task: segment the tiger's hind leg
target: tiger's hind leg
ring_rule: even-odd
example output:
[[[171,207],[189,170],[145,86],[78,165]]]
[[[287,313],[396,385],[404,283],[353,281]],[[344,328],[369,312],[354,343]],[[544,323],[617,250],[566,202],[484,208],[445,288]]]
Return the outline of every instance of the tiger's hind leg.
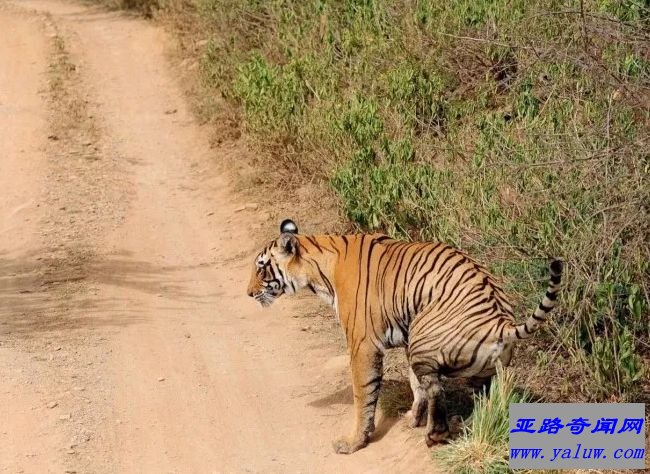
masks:
[[[427,323],[433,319],[431,312],[422,314],[415,319],[410,328],[408,353],[410,369],[417,382],[417,392],[422,394],[422,398],[416,398],[412,411],[416,415],[420,414],[419,410],[426,411],[426,431],[425,440],[428,447],[449,437],[449,431],[443,391],[440,376],[441,368],[446,367],[445,356],[440,349],[441,343],[436,336],[435,330],[436,326]],[[425,406],[421,408],[420,401]]]
[[[411,410],[406,415],[410,427],[413,428],[421,426],[427,409],[427,395],[425,390],[421,386],[419,381],[412,368],[409,368],[409,380],[414,399]]]
[[[444,399],[444,395],[439,378],[436,373],[420,377],[420,382],[426,392],[428,409],[427,418],[425,440],[428,447],[445,440],[449,435],[449,429],[447,421],[447,414]]]
[[[489,395],[491,385],[492,381],[492,376],[478,377],[480,376],[474,376],[469,379],[470,384],[472,387],[475,394],[486,393],[484,394]]]
[[[425,408],[415,407],[427,412],[425,441],[429,447],[436,443],[443,441],[449,436],[449,430],[442,386],[439,375],[433,366],[431,361],[424,362],[411,360],[411,370],[419,384],[418,389],[424,394],[422,406],[426,404]]]

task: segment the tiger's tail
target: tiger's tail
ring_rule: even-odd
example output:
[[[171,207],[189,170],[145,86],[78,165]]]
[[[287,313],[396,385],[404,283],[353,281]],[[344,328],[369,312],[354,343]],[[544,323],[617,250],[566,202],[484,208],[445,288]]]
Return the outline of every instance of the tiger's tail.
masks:
[[[504,332],[504,339],[509,340],[527,339],[546,321],[548,314],[552,311],[556,304],[558,293],[560,289],[561,277],[563,269],[563,261],[556,259],[550,263],[550,278],[546,293],[542,300],[531,316],[523,323],[514,325]]]

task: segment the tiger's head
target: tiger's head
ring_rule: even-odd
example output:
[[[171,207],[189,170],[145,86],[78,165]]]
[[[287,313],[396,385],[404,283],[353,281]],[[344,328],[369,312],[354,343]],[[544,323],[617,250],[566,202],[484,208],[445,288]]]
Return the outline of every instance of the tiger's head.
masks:
[[[297,236],[298,230],[296,225],[291,219],[285,219],[280,226],[280,236],[265,246],[262,251],[258,253],[255,259],[253,270],[248,287],[247,293],[264,307],[268,307],[279,297],[284,293],[293,294],[306,283],[301,284],[300,279],[295,277],[296,273],[300,269],[299,246]]]

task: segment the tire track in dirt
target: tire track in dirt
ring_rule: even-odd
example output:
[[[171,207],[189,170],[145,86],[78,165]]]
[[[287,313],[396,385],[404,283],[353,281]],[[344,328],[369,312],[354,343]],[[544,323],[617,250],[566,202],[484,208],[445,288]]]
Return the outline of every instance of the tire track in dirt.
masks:
[[[20,366],[31,373],[30,383],[17,377],[8,402],[19,406],[31,383],[39,391],[60,393],[56,407],[45,411],[52,423],[43,425],[38,415],[18,418],[6,413],[8,432],[27,420],[36,426],[29,430],[42,432],[50,448],[29,460],[60,473],[63,468],[80,472],[387,472],[431,472],[430,453],[423,444],[421,431],[409,431],[397,420],[379,420],[376,438],[367,448],[351,456],[334,455],[330,442],[349,429],[352,420],[349,376],[332,343],[300,330],[304,322],[286,315],[302,315],[309,303],[287,300],[264,312],[245,295],[250,259],[260,240],[249,234],[255,217],[235,211],[240,205],[215,163],[207,132],[196,125],[164,56],[168,39],[157,28],[124,15],[64,1],[25,0],[12,5],[51,26],[39,33],[52,45],[63,78],[61,93],[51,90],[55,112],[46,153],[47,173],[18,173],[26,187],[40,187],[41,216],[31,232],[40,232],[42,241],[19,249],[37,254],[34,284],[49,281],[40,291],[47,302],[47,311],[28,306],[22,313],[30,322],[21,334],[4,334],[0,370],[12,365],[35,344],[37,357],[46,357],[43,371],[29,355]],[[18,466],[36,466],[23,461],[23,446],[12,446],[7,454],[0,451],[0,465],[6,458]],[[218,149],[215,157],[226,162],[237,155]],[[3,21],[15,21],[17,13],[0,12]],[[6,232],[0,235],[0,249],[8,240]],[[0,58],[16,54],[0,48]],[[73,410],[72,421],[58,418]],[[26,442],[25,450],[41,443]],[[38,41],[33,33],[23,41]],[[58,352],[67,354],[60,362]]]
[[[5,374],[0,403],[4,449],[0,449],[0,472],[68,472],[97,463],[88,453],[89,442],[100,443],[103,435],[96,430],[101,412],[93,407],[86,388],[92,385],[95,400],[104,390],[102,376],[106,336],[90,329],[103,323],[97,318],[92,318],[90,309],[96,305],[92,287],[86,283],[92,267],[97,265],[95,248],[101,235],[118,223],[123,210],[112,207],[116,176],[111,154],[102,148],[102,135],[91,95],[67,49],[58,25],[46,14],[31,14],[12,5],[3,4],[0,8],[0,31],[8,32],[0,56],[7,66],[0,82],[1,128],[7,135],[1,139],[4,172],[0,176],[0,187],[10,199],[3,200],[0,211],[4,218],[0,233],[0,372]]]
[[[15,319],[35,305],[42,305],[43,295],[31,294],[33,283],[37,281],[38,261],[27,250],[38,244],[37,223],[43,214],[39,206],[38,184],[44,179],[43,169],[46,162],[41,139],[47,135],[47,117],[44,98],[40,95],[47,64],[48,46],[39,23],[24,17],[19,19],[0,6],[0,29],[3,33],[0,43],[0,56],[3,62],[0,71],[0,199],[0,344],[0,472],[45,472],[49,469],[61,470],[61,463],[52,461],[58,446],[62,441],[59,436],[41,436],[57,421],[52,417],[47,417],[46,399],[34,385],[29,371],[42,363],[26,341],[17,349],[9,335]],[[25,181],[20,177],[29,177],[30,185]]]

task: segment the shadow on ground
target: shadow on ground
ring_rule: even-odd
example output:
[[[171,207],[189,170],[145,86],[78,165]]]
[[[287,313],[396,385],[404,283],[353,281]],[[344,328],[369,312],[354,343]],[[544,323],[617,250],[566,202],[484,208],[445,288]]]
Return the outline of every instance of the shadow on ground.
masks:
[[[381,391],[378,403],[378,407],[381,413],[378,417],[377,427],[373,439],[378,440],[387,434],[397,422],[411,407],[413,398],[409,383],[407,379],[390,378],[382,381]],[[452,434],[457,434],[460,430],[460,421],[469,417],[474,407],[474,389],[464,380],[445,380],[443,384],[445,388],[445,400],[450,420],[450,427]],[[311,401],[308,405],[320,408],[325,408],[337,405],[353,405],[353,394],[351,386],[348,382],[345,386],[331,389],[329,393],[325,393],[315,400]]]
[[[180,266],[162,266],[134,259],[126,251],[100,258],[85,249],[42,249],[27,254],[15,255],[0,252],[0,335],[23,337],[46,332],[108,326],[120,327],[140,322],[144,319],[144,308],[138,307],[143,295],[156,299],[155,307],[167,307],[171,304],[180,311],[214,303],[222,294],[217,291],[209,293],[202,292],[195,270],[208,264]],[[101,290],[106,287],[118,290],[107,293],[116,296],[104,297]],[[135,290],[139,298],[132,298]],[[209,274],[198,274],[206,279]]]

